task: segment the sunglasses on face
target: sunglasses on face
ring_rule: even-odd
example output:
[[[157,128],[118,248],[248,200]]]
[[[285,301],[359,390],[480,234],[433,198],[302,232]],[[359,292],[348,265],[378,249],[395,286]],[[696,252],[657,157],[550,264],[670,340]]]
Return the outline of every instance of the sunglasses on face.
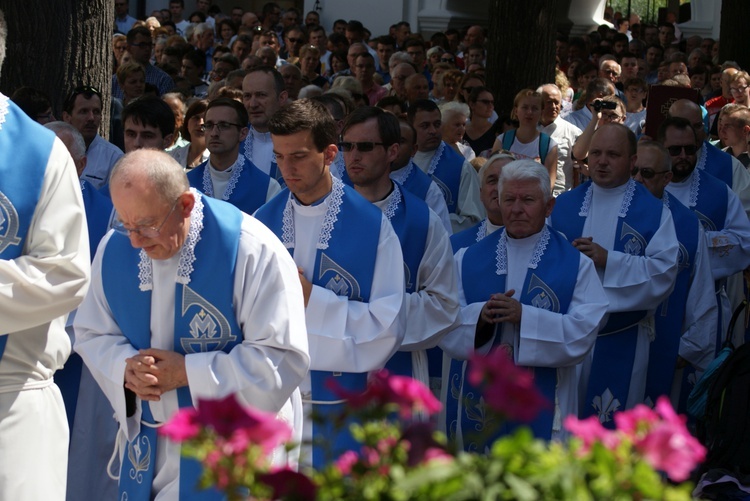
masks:
[[[693,155],[697,152],[697,147],[693,144],[689,144],[685,145],[676,145],[670,146],[666,148],[671,156],[678,156],[683,149],[686,155]]]
[[[632,170],[631,173],[632,176],[636,176],[640,172],[642,178],[647,179],[651,179],[658,174],[663,174],[671,171],[667,170],[657,171],[653,169],[635,166]]]
[[[374,150],[375,146],[382,146],[385,144],[381,142],[339,142],[339,148],[344,152],[350,152],[356,149],[361,152],[370,152]]]

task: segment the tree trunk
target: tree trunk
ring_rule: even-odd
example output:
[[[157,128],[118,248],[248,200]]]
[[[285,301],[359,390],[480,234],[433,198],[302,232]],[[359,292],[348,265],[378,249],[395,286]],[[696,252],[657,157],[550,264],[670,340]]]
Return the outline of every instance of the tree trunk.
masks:
[[[496,108],[499,115],[509,114],[513,106],[513,99],[517,92],[525,88],[535,89],[541,84],[554,82],[556,26],[556,17],[559,0],[524,0],[520,1],[490,0],[490,7],[487,70],[487,84],[496,96]]]
[[[27,86],[43,91],[50,97],[55,116],[60,119],[64,101],[68,93],[79,85],[90,85],[100,90],[103,98],[102,136],[108,138],[111,89],[112,61],[112,37],[114,22],[113,2],[105,0],[0,0],[0,8],[4,13],[8,28],[7,56],[0,74],[0,90],[9,97],[18,87]]]
[[[747,27],[747,21],[750,17],[750,2],[743,0],[723,0],[721,10],[721,14],[720,29],[721,37],[719,61],[734,60],[744,69],[750,68],[750,53],[747,49],[747,42],[745,38]]]

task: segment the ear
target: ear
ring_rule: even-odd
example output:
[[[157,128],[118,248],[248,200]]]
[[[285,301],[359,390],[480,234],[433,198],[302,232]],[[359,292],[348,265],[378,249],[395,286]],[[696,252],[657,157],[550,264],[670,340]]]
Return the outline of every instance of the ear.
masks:
[[[185,191],[180,197],[179,207],[181,216],[185,219],[189,217],[194,207],[195,203],[195,195],[190,191]]]
[[[62,120],[67,123],[70,123],[72,118],[70,114],[69,114],[65,111],[63,111],[62,114]]]
[[[175,134],[171,133],[166,136],[164,136],[162,143],[162,149],[166,149],[167,148],[172,144],[174,135]]]
[[[387,158],[387,162],[390,166],[394,160],[395,161],[398,156],[399,152],[399,148],[400,146],[398,142],[387,147],[386,152]]]
[[[246,138],[249,132],[249,128],[247,127],[242,127],[244,128],[240,129],[239,142],[242,143]]]
[[[324,162],[326,166],[330,166],[333,162],[338,153],[338,147],[334,144],[330,144],[323,150],[324,158]]]
[[[279,103],[282,107],[288,103],[289,95],[288,97],[288,92],[284,89],[279,95]]]
[[[553,196],[546,202],[545,207],[545,217],[547,218],[550,216],[556,202],[556,198]]]

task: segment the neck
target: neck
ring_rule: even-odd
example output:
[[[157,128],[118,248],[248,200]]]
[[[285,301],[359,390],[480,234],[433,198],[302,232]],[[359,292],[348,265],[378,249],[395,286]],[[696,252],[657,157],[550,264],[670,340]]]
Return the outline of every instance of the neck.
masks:
[[[503,224],[502,215],[498,213],[499,214],[495,214],[488,212],[487,215],[489,222],[496,226],[502,226]]]
[[[225,171],[230,167],[237,161],[238,157],[238,147],[231,152],[218,154],[210,154],[210,163],[216,170],[221,171]]]
[[[261,133],[265,133],[269,132],[269,130],[267,124],[265,125],[259,126],[261,125],[253,125],[251,124],[254,131]]]
[[[366,199],[372,203],[383,200],[390,194],[393,189],[393,183],[387,175],[386,175],[368,185],[354,185],[355,190]]]
[[[540,122],[542,126],[547,126],[554,122],[554,119],[541,117],[543,118],[541,120]]]
[[[686,180],[694,171],[696,166],[692,166],[694,167],[685,175],[680,175],[675,172],[674,172],[672,180],[674,182],[682,182]]]

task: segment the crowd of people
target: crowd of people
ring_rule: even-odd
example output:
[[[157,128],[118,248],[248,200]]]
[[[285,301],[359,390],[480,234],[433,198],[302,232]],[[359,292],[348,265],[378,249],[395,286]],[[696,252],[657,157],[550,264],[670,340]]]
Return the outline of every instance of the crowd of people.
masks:
[[[718,352],[732,312],[746,294],[743,272],[750,264],[750,178],[748,153],[750,76],[733,62],[717,62],[717,40],[676,37],[674,23],[642,24],[636,15],[581,37],[557,36],[556,82],[536,82],[518,92],[507,116],[497,114],[495,96],[485,81],[487,33],[478,25],[436,33],[427,40],[403,21],[376,37],[359,21],[337,20],[329,31],[315,10],[304,15],[269,2],[257,13],[237,7],[224,14],[208,0],[197,0],[197,11],[185,17],[183,0],[175,0],[143,21],[128,16],[128,0],[115,0],[112,89],[105,91],[83,84],[70,90],[58,122],[46,95],[26,85],[0,101],[0,171],[0,293],[5,329],[0,344],[0,495],[8,499],[188,499],[195,491],[200,466],[180,457],[180,446],[159,437],[156,430],[181,408],[232,394],[241,402],[276,414],[292,426],[298,449],[273,451],[274,463],[296,467],[320,466],[353,445],[353,438],[332,419],[347,403],[331,390],[329,379],[350,391],[365,390],[369,373],[382,368],[423,381],[444,404],[435,424],[465,450],[485,451],[492,439],[493,421],[475,387],[464,377],[471,354],[503,349],[518,365],[530,368],[549,405],[530,425],[538,438],[566,439],[565,416],[593,417],[613,427],[613,413],[667,395],[682,413],[690,388]],[[690,98],[674,99],[665,118],[645,115],[648,93],[656,85],[696,89]],[[0,13],[0,64],[4,56],[7,29]],[[102,107],[111,98],[111,124],[102,124]],[[32,465],[47,481],[30,482]],[[655,138],[644,132],[657,119]],[[24,163],[23,176],[9,166]]]

